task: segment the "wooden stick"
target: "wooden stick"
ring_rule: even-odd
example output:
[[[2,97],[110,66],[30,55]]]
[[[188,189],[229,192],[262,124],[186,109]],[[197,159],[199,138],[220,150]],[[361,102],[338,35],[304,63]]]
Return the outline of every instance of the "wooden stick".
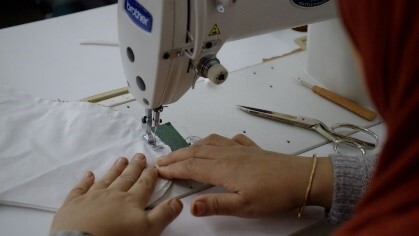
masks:
[[[351,100],[333,92],[321,87],[317,86],[312,86],[312,91],[329,100],[335,103],[360,116],[361,117],[370,121],[374,120],[377,116],[377,114],[373,111],[356,103]]]
[[[342,107],[352,112],[365,119],[370,121],[374,120],[377,116],[377,114],[373,111],[354,102],[349,99],[342,96],[324,88],[317,86],[314,85],[301,79],[302,78],[297,78],[297,82],[298,81],[303,85],[311,89],[312,91]]]

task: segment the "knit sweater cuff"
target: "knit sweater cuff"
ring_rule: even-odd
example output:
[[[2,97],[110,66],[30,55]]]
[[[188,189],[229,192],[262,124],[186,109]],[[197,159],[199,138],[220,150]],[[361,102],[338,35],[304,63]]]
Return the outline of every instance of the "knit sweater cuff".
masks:
[[[371,174],[374,168],[375,161],[377,157],[373,156],[348,157],[335,155],[331,155],[334,172],[333,197],[331,209],[329,210],[327,220],[332,223],[337,224],[345,222],[351,217],[354,211],[356,204],[363,194],[370,180]]]
[[[59,231],[61,232],[58,232],[54,233],[48,235],[50,236],[92,236],[92,234],[86,232],[78,231]]]

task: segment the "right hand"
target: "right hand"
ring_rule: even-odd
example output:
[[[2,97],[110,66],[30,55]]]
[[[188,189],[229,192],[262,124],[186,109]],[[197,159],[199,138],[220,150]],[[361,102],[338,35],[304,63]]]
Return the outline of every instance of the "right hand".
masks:
[[[157,163],[160,176],[166,178],[191,179],[224,187],[229,193],[214,193],[201,195],[191,204],[191,213],[196,216],[220,215],[233,215],[243,217],[261,217],[270,216],[295,209],[303,204],[306,190],[313,162],[311,158],[292,156],[263,150],[247,137],[243,135],[238,135],[231,139],[216,135],[211,135],[189,147],[178,150],[158,159]],[[319,158],[309,203],[326,206],[330,205],[332,193],[332,170],[329,158]]]

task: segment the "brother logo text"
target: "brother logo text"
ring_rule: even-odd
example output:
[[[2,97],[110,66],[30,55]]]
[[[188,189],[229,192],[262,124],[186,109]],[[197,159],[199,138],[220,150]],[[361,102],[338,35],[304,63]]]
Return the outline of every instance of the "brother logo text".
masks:
[[[125,9],[127,13],[130,17],[132,21],[138,25],[141,28],[149,32],[151,32],[152,21],[152,17],[150,13],[142,6],[135,0],[126,0],[125,3]]]

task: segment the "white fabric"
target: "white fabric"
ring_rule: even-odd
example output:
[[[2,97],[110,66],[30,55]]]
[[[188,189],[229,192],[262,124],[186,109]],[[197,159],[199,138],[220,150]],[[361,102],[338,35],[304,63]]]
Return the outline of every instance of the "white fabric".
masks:
[[[143,142],[141,137],[143,133],[141,122],[114,110],[90,103],[74,102],[63,102],[46,100],[19,93],[9,88],[0,85],[0,203],[49,210],[57,210],[68,193],[88,170],[92,170],[98,179],[108,170],[118,157],[124,156],[130,159],[135,153],[142,153],[146,155],[148,164],[153,165],[156,157],[170,152],[170,148],[164,144],[162,149],[157,151],[151,149]],[[151,199],[150,203],[159,199],[169,187],[171,182],[167,180],[159,179]]]

